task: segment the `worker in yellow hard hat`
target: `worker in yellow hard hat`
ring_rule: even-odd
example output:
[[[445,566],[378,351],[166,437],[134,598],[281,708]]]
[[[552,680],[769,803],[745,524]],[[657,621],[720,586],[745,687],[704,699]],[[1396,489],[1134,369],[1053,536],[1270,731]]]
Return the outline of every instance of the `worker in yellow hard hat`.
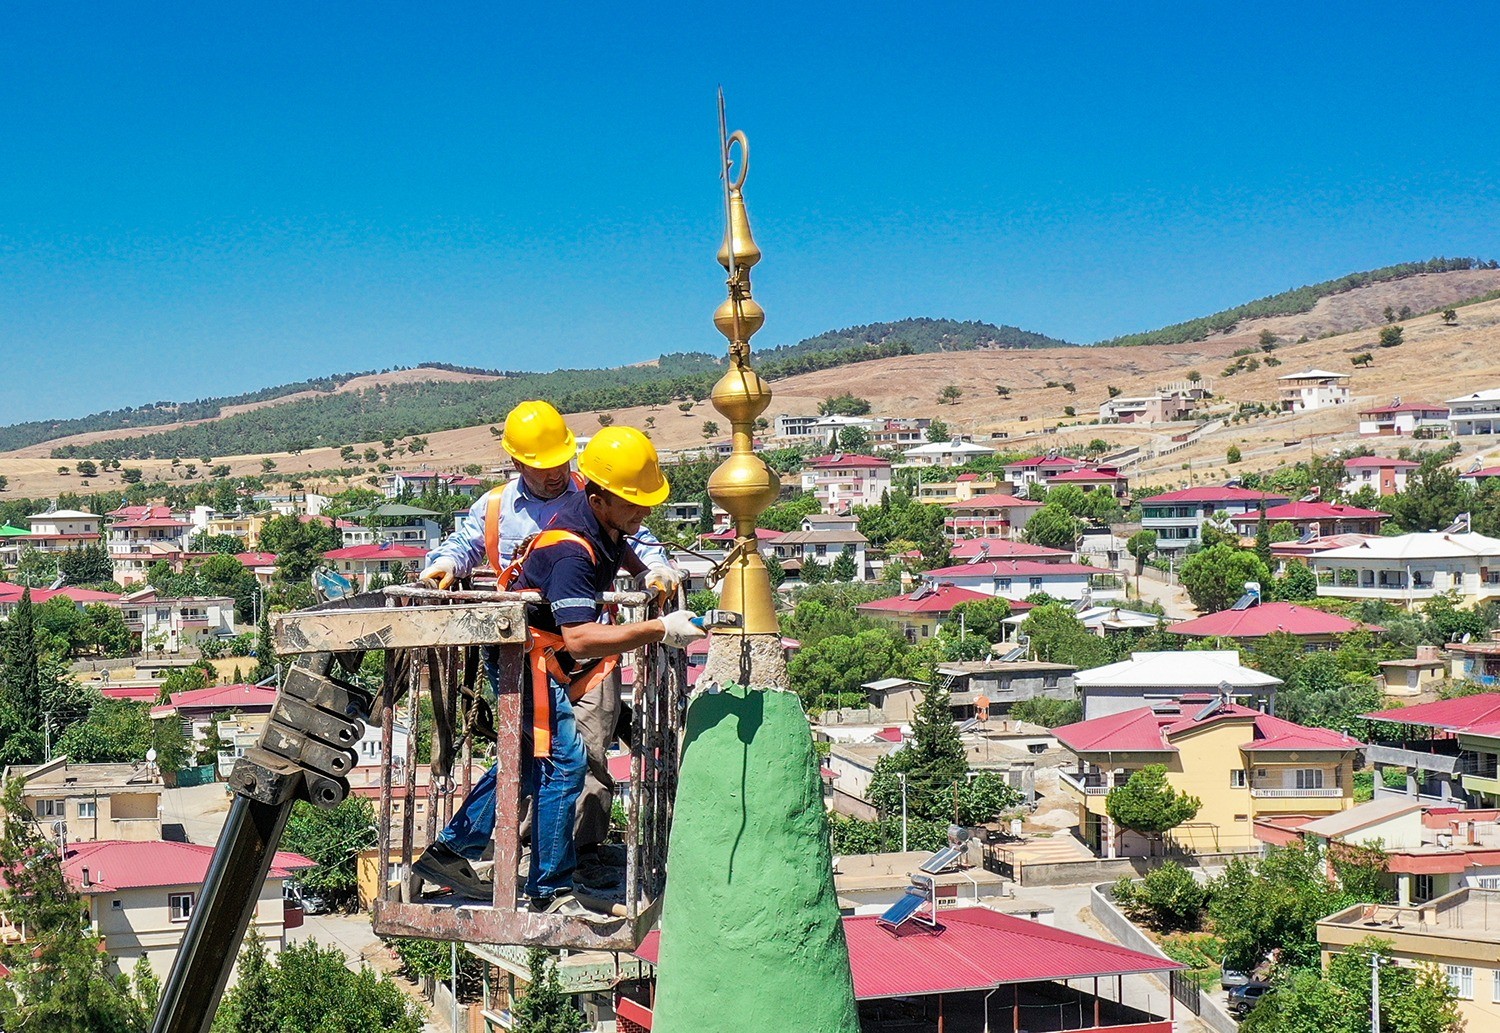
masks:
[[[545,401],[524,401],[506,419],[501,444],[516,463],[520,476],[480,498],[448,539],[430,554],[420,579],[445,588],[470,574],[486,556],[497,574],[515,568],[519,549],[555,523],[567,506],[582,501],[591,475],[607,482],[614,476],[619,499],[641,499],[642,516],[666,497],[667,488],[648,438],[629,428],[605,428],[580,458],[577,474],[570,467],[577,451],[576,440],[558,411]],[[606,765],[621,711],[618,667],[613,663],[601,666],[602,674],[571,702],[572,724],[585,744],[587,762],[585,787],[575,809],[575,840],[581,859],[579,877],[602,888],[617,880],[616,867],[606,864],[600,851],[608,834],[614,786]],[[414,869],[428,880],[472,896],[484,897],[489,891],[469,863],[481,856],[493,834],[495,774],[493,768],[477,783],[460,813],[421,857]],[[629,546],[619,567],[638,573],[649,590],[674,594],[683,579],[662,544],[637,521],[620,536]],[[619,439],[624,431],[631,442],[646,444],[655,478],[637,469],[636,484],[625,484],[626,454]],[[656,486],[642,495],[642,483]]]

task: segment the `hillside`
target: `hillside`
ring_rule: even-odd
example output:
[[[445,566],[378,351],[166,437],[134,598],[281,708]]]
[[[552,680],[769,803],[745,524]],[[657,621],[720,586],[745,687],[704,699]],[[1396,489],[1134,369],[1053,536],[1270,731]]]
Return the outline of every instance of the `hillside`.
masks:
[[[1007,434],[996,446],[1038,449],[1101,437],[1115,446],[1166,447],[1172,428],[1088,426],[1112,385],[1132,394],[1200,372],[1214,393],[1231,402],[1269,402],[1276,397],[1276,375],[1316,366],[1350,371],[1357,404],[1384,403],[1395,392],[1413,401],[1439,401],[1465,391],[1500,386],[1500,300],[1460,306],[1458,326],[1445,326],[1439,314],[1420,316],[1404,322],[1406,343],[1390,350],[1374,347],[1384,307],[1444,308],[1461,298],[1500,289],[1500,269],[1420,275],[1358,288],[1318,302],[1310,312],[1241,324],[1236,333],[1180,345],[1050,349],[1045,352],[985,349],[894,355],[777,379],[770,415],[813,412],[821,399],[848,391],[870,400],[876,413],[934,415],[979,440]],[[1271,417],[1229,427],[1131,472],[1144,483],[1220,480],[1229,473],[1223,457],[1230,443],[1239,446],[1245,458],[1238,470],[1264,469],[1307,454],[1362,441],[1354,435],[1358,405],[1304,415]],[[704,421],[723,422],[706,401],[696,402],[685,415],[669,402],[603,410],[620,423],[651,427],[654,440],[666,450],[701,446]],[[488,422],[429,434],[426,453],[395,461],[453,469],[476,463],[488,469],[496,464],[498,450]],[[47,455],[55,443],[0,455],[0,473],[9,478],[11,493],[41,495],[80,488],[77,474],[58,476],[60,461]],[[265,455],[284,473],[333,469],[345,465],[331,446],[302,451],[215,456],[236,474],[259,473]],[[1268,327],[1282,339],[1273,355],[1281,365],[1221,377],[1236,351],[1257,348],[1259,331]],[[165,459],[132,461],[148,478],[181,476]],[[579,434],[595,431],[599,425],[592,410],[569,418]],[[937,393],[950,382],[962,390],[956,405],[939,405]],[[1353,369],[1349,359],[1365,350],[1375,355],[1372,369]],[[1350,320],[1362,328],[1319,339],[1318,334]],[[118,473],[94,479],[93,487],[117,487]],[[352,397],[365,398],[376,387],[358,388],[350,381]],[[1076,422],[1084,424],[1043,434],[1041,429]],[[379,441],[349,441],[360,450]],[[999,397],[995,386],[1010,387],[1009,397]],[[1072,420],[1063,414],[1069,404],[1078,412]],[[378,385],[387,394],[402,385]]]

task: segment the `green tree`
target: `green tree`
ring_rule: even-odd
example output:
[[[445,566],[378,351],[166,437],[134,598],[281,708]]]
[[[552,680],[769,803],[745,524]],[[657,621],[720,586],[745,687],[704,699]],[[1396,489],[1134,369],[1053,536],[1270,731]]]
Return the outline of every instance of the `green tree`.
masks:
[[[276,970],[263,942],[253,925],[248,931],[239,955],[236,984],[225,995],[215,1019],[212,1033],[280,1033],[276,1010],[275,981]]]
[[[939,404],[954,404],[962,396],[962,392],[961,388],[953,384],[947,384],[939,391]]]
[[[123,615],[118,608],[101,603],[85,605],[84,614],[90,625],[88,635],[95,652],[110,658],[128,656],[133,650],[134,638],[124,621]]]
[[[813,557],[807,557],[802,563],[800,577],[804,584],[812,585],[823,584],[829,580],[830,574],[828,566]]]
[[[1145,919],[1154,929],[1165,932],[1198,930],[1208,901],[1208,889],[1176,862],[1169,861],[1147,873],[1139,885],[1131,884],[1127,876],[1116,884],[1116,899],[1132,913]]]
[[[879,759],[867,793],[869,800],[887,814],[901,813],[902,785],[901,775],[905,776],[908,815],[933,821],[951,821],[954,816],[958,787],[967,780],[968,765],[964,747],[953,722],[948,692],[937,685],[928,685],[911,723],[911,740],[904,748]]]
[[[24,591],[6,623],[0,626],[0,760],[7,764],[35,763],[41,759],[43,750],[42,713],[41,655],[37,634],[35,610],[29,589]]]
[[[1456,309],[1452,308],[1448,308],[1443,311],[1442,316],[1445,325],[1456,325],[1458,321],[1458,315]]]
[[[847,393],[826,398],[819,404],[819,414],[824,416],[839,415],[855,417],[867,415],[871,410],[871,406],[868,400]]]
[[[719,434],[719,428],[717,422],[709,420],[702,423],[701,434],[707,440]]]
[[[342,949],[320,947],[314,939],[285,947],[277,960],[272,989],[279,1032],[302,1031],[309,1033],[422,1033],[423,1023],[419,1012],[403,991],[387,977],[366,966],[358,972],[350,972]]]
[[[870,436],[864,428],[856,426],[846,426],[838,432],[838,445],[841,450],[847,452],[858,452],[867,448],[870,443]]]
[[[231,556],[247,551],[247,544],[244,539],[237,536],[224,534],[209,534],[201,532],[193,536],[190,547],[195,552],[205,552],[222,554]]]
[[[1379,347],[1388,348],[1399,346],[1403,341],[1404,332],[1401,326],[1386,326],[1381,329],[1379,335]]]
[[[1009,600],[998,598],[959,603],[951,610],[948,622],[949,630],[955,633],[961,627],[965,635],[979,638],[991,645],[1004,639],[1007,627],[1003,622],[1010,616],[1011,608]]]
[[[830,574],[833,581],[840,582],[850,582],[856,580],[860,572],[856,570],[855,551],[852,545],[846,545],[839,555],[835,558],[831,566]]]
[[[1125,784],[1116,786],[1109,791],[1105,800],[1107,814],[1118,826],[1144,835],[1154,842],[1159,840],[1162,834],[1195,817],[1202,803],[1197,797],[1175,791],[1166,778],[1166,765],[1151,764],[1131,773]]]
[[[1127,551],[1136,561],[1136,574],[1140,574],[1145,564],[1156,551],[1158,536],[1154,530],[1144,529],[1133,534],[1127,539],[1126,546]]]
[[[996,772],[979,772],[969,777],[959,787],[959,824],[972,827],[993,821],[1004,812],[1014,809],[1023,802],[1022,793],[1007,782],[1004,776]]]
[[[885,627],[858,631],[852,635],[834,634],[805,645],[789,661],[789,675],[806,705],[826,707],[839,697],[861,693],[861,684],[897,674],[901,669],[907,645],[893,632]]]
[[[250,674],[250,681],[257,684],[275,675],[279,659],[275,651],[274,642],[271,631],[268,611],[262,610],[256,643],[256,654],[257,662]]]
[[[514,1033],[577,1033],[589,1027],[585,1018],[573,1005],[570,997],[564,993],[559,982],[552,956],[547,950],[533,947],[528,950],[529,981],[525,990],[514,1003],[512,1016]]]
[[[374,813],[369,801],[351,795],[334,808],[319,808],[305,802],[297,802],[287,825],[283,840],[284,849],[303,854],[318,863],[316,867],[298,877],[307,889],[343,904],[353,901],[357,893],[356,857],[359,852],[375,844]]]
[[[1278,601],[1303,602],[1317,598],[1317,577],[1307,565],[1299,562],[1291,562],[1284,573],[1275,580],[1274,596]]]
[[[925,431],[925,438],[928,443],[944,443],[951,440],[951,434],[948,425],[940,419],[933,419]]]
[[[1263,505],[1258,516],[1255,540],[1255,552],[1257,556],[1269,572],[1273,568],[1272,542],[1269,525]]]
[[[1083,525],[1063,507],[1049,501],[1033,514],[1027,522],[1023,531],[1023,538],[1030,543],[1071,551],[1075,548]]]
[[[113,578],[113,566],[108,553],[102,545],[91,545],[65,551],[58,558],[58,569],[69,585],[89,585],[110,582]]]
[[[1254,552],[1243,550],[1222,542],[1200,551],[1189,557],[1180,568],[1180,579],[1195,607],[1206,613],[1218,612],[1232,605],[1244,591],[1246,582],[1257,582],[1263,585],[1269,581],[1269,572]]]
[[[1065,700],[1042,696],[1035,696],[1028,699],[1021,700],[1012,705],[1009,715],[1014,719],[1051,728],[1080,721],[1082,717],[1082,704],[1076,700]]]
[[[21,554],[13,575],[14,582],[28,588],[47,588],[55,581],[58,575],[57,559],[54,555],[28,547]]]
[[[10,972],[0,983],[0,1027],[12,1033],[144,1033],[140,1006],[130,995],[128,980],[108,973],[111,961],[85,920],[86,907],[64,876],[55,845],[42,836],[20,797],[25,780],[17,777],[6,786],[3,811],[11,816],[0,835],[0,909],[15,927],[28,930],[25,941],[0,943],[0,961]]]
[[[1226,462],[1229,464],[1237,464],[1241,462],[1242,456],[1240,449],[1235,445],[1230,445],[1226,453]]]
[[[1032,607],[1018,629],[1027,638],[1032,655],[1044,662],[1070,664],[1082,670],[1105,665],[1113,660],[1109,644],[1103,638],[1092,633],[1078,619],[1071,607],[1059,601]]]

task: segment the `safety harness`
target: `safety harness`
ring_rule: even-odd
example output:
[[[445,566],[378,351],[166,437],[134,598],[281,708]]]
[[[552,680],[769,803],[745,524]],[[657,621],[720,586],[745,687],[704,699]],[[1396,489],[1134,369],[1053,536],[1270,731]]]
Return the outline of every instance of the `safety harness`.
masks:
[[[589,661],[571,673],[565,668],[558,655],[567,656],[561,634],[529,627],[526,649],[530,674],[534,757],[551,756],[553,718],[550,692],[545,681],[549,678],[567,686],[569,701],[576,702],[599,686],[619,665],[621,656],[615,655]],[[566,543],[576,544],[583,548],[591,561],[597,563],[597,556],[591,543],[581,535],[564,529],[545,529],[530,536],[521,543],[510,563],[502,567],[499,562],[500,503],[497,497],[486,510],[485,547],[492,569],[497,570],[497,587],[502,591],[508,591],[520,575],[522,564],[534,551]]]

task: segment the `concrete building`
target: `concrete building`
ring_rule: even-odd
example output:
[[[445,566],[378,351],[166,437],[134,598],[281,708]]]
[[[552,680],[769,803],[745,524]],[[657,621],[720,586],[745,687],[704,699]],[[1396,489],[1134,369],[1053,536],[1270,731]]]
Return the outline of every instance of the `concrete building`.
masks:
[[[1305,371],[1283,375],[1277,378],[1280,385],[1279,406],[1285,412],[1305,412],[1337,405],[1347,404],[1353,399],[1348,383],[1351,375],[1319,369],[1311,369]]]
[[[920,467],[952,467],[964,465],[976,459],[992,457],[997,454],[994,449],[955,437],[949,441],[923,444],[903,451],[904,465]]]
[[[1275,815],[1322,815],[1352,808],[1354,765],[1361,743],[1339,732],[1302,726],[1228,701],[1219,694],[1187,694],[1176,701],[1119,712],[1053,729],[1058,741],[1077,758],[1076,768],[1061,771],[1061,784],[1079,806],[1080,836],[1101,856],[1149,856],[1159,849],[1147,837],[1117,826],[1106,812],[1109,790],[1126,782],[1133,773],[1151,764],[1165,764],[1167,780],[1174,790],[1198,797],[1202,803],[1195,817],[1164,835],[1170,844],[1194,853],[1254,850],[1258,845],[1254,822]]]
[[[324,557],[330,567],[349,578],[362,590],[367,589],[371,579],[378,574],[387,581],[416,574],[421,570],[429,547],[408,545],[378,545],[369,544],[330,550]]]
[[[1486,808],[1500,806],[1500,694],[1491,693],[1411,705],[1361,715],[1372,723],[1368,759],[1373,766],[1405,770],[1405,786],[1388,787],[1382,779],[1376,779],[1376,797],[1398,795],[1445,804]]]
[[[1102,585],[1095,589],[1095,579],[1113,577],[1110,571],[1074,563],[1055,563],[1024,560],[975,560],[963,564],[936,568],[923,573],[923,578],[933,583],[948,583],[957,587],[1019,602],[1037,592],[1044,592],[1058,599],[1076,601],[1088,597],[1100,597],[1120,590]]]
[[[1451,659],[1451,676],[1455,681],[1470,680],[1488,686],[1500,686],[1500,641],[1451,642],[1446,647]]]
[[[976,716],[980,698],[988,701],[986,708],[992,716],[1007,715],[1016,702],[1039,697],[1070,701],[1076,698],[1075,680],[1077,669],[1071,665],[1027,660],[1005,661],[945,661],[936,667],[935,674],[950,695],[950,706],[973,708],[969,712],[955,715],[963,717]]]
[[[1500,1029],[1500,890],[1465,887],[1418,906],[1355,905],[1317,922],[1317,932],[1325,964],[1331,955],[1373,936],[1389,943],[1393,960],[1404,966],[1437,966],[1454,989],[1460,1013],[1469,1031]]]
[[[1230,519],[1238,515],[1253,514],[1257,516],[1262,506],[1271,507],[1283,505],[1289,501],[1286,496],[1236,487],[1196,487],[1157,494],[1141,500],[1142,528],[1156,532],[1158,551],[1177,552],[1202,542],[1202,527],[1206,521],[1221,513]]]
[[[484,482],[475,476],[451,472],[442,472],[427,470],[412,471],[396,471],[389,474],[384,493],[387,498],[396,498],[405,495],[419,495],[429,492],[438,492],[463,495],[470,498],[476,497],[480,492]]]
[[[774,435],[779,438],[807,438],[813,435],[815,426],[819,417],[814,415],[804,415],[778,414],[774,420]]]
[[[1079,672],[1075,677],[1086,720],[1139,709],[1169,705],[1187,696],[1226,695],[1233,699],[1263,702],[1272,710],[1275,691],[1282,683],[1279,679],[1241,665],[1238,650],[1193,650],[1180,652],[1136,652],[1127,660]]]
[[[1414,436],[1418,431],[1440,433],[1445,433],[1449,426],[1449,411],[1446,406],[1421,403],[1404,403],[1397,400],[1391,404],[1359,411],[1359,433],[1363,436]]]
[[[1309,564],[1319,577],[1318,596],[1357,599],[1380,599],[1399,605],[1411,605],[1453,591],[1466,605],[1500,597],[1500,539],[1472,533],[1420,532],[1391,537],[1371,538],[1355,546],[1321,552],[1309,558]]]
[[[916,499],[925,502],[946,502],[967,500],[979,495],[1000,493],[1003,485],[1009,494],[1010,484],[993,475],[982,475],[975,473],[963,473],[948,481],[919,481],[916,487]]]
[[[74,510],[56,510],[26,517],[30,532],[17,538],[22,549],[28,548],[47,553],[59,553],[84,546],[98,544],[102,537],[102,518],[95,514]]]
[[[1491,389],[1448,400],[1450,429],[1453,436],[1468,436],[1500,434],[1500,389]]]
[[[891,464],[886,460],[871,456],[839,453],[809,459],[802,472],[802,490],[814,494],[826,512],[848,511],[853,506],[877,505],[891,484]]]
[[[162,839],[161,798],[164,786],[159,770],[142,758],[138,763],[71,763],[65,755],[42,765],[21,765],[6,767],[3,782],[25,778],[21,801],[33,813],[43,830],[68,843],[101,840],[152,841]]]
[[[932,424],[930,418],[911,418],[907,419],[887,419],[879,423],[869,431],[871,446],[877,449],[900,449],[923,443],[926,439],[927,428]]]
[[[857,580],[866,580],[872,577],[867,551],[868,540],[856,530],[800,530],[784,534],[769,544],[769,548],[782,563],[788,575],[799,577],[803,564],[812,559],[829,567],[846,549],[851,551]]]
[[[950,561],[989,560],[1025,560],[1049,563],[1074,563],[1075,554],[1067,550],[1038,545],[1020,540],[995,537],[962,538],[953,544],[949,553]]]
[[[1341,487],[1345,492],[1353,492],[1368,486],[1382,496],[1392,495],[1406,490],[1407,477],[1420,466],[1417,462],[1397,458],[1374,456],[1360,456],[1343,461],[1345,480]]]
[[[197,648],[207,639],[229,639],[238,634],[235,618],[235,600],[229,597],[162,597],[154,588],[146,587],[122,596],[116,604],[121,611],[127,629],[139,637],[143,651],[156,654],[181,652],[185,648]]]
[[[1179,421],[1188,418],[1196,406],[1196,401],[1188,393],[1177,391],[1156,391],[1152,395],[1110,398],[1099,406],[1099,423],[1144,424]]]
[[[214,847],[176,842],[137,842],[103,841],[70,845],[63,859],[63,875],[86,902],[88,919],[120,973],[128,973],[140,957],[146,958],[159,979],[166,979],[185,930],[200,897]],[[256,901],[250,923],[273,955],[284,947],[285,919],[282,884],[298,871],[316,867],[311,859],[292,853],[278,851]]]
[[[273,687],[244,684],[234,684],[180,692],[171,694],[168,703],[154,706],[149,714],[153,720],[176,719],[182,721],[184,733],[197,748],[208,740],[216,719],[223,715],[232,715],[237,719],[268,716],[275,704],[277,690]]]
[[[989,537],[1008,538],[1022,530],[1034,512],[1042,507],[1042,503],[1008,494],[998,493],[957,500],[947,503],[949,514],[944,520],[945,534],[950,540],[957,541],[967,537]]]

